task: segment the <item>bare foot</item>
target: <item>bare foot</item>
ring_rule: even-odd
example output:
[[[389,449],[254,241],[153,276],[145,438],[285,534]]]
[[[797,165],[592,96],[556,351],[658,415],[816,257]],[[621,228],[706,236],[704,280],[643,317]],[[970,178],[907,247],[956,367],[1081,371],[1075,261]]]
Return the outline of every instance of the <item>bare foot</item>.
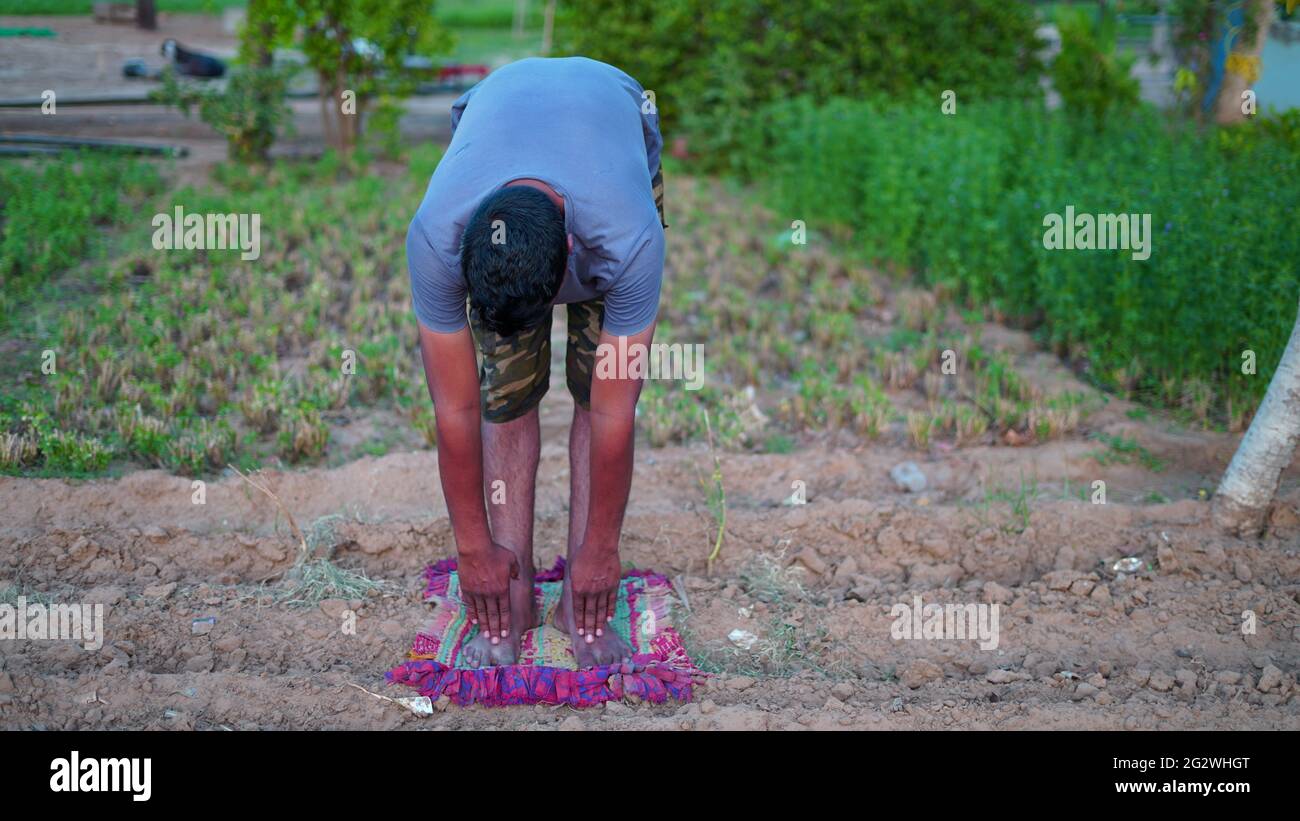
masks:
[[[498,639],[498,643],[492,644],[490,635],[480,626],[479,633],[462,648],[462,658],[472,668],[514,664],[518,657],[520,640],[526,631],[539,625],[534,599],[534,567],[520,565],[520,578],[510,580],[511,614],[511,624],[508,636]]]
[[[632,648],[608,623],[599,629],[600,635],[592,636],[592,641],[588,642],[588,636],[578,635],[576,625],[571,616],[570,595],[566,580],[564,592],[553,614],[553,625],[569,634],[577,663],[579,668],[586,668],[601,665],[632,662]]]

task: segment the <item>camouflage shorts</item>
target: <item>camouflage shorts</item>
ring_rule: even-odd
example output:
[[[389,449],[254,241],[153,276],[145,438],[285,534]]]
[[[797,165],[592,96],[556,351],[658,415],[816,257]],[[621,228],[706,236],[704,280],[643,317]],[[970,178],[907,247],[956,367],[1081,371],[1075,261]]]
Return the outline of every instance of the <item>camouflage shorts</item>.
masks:
[[[475,311],[469,310],[470,326],[480,352],[479,373],[482,417],[487,422],[502,423],[521,417],[537,406],[549,388],[552,318],[549,313],[539,326],[505,338],[482,327],[475,319]],[[576,403],[589,410],[592,373],[604,315],[604,299],[567,305],[566,379],[568,388]],[[663,177],[661,169],[651,181],[661,222],[665,228],[663,205]]]

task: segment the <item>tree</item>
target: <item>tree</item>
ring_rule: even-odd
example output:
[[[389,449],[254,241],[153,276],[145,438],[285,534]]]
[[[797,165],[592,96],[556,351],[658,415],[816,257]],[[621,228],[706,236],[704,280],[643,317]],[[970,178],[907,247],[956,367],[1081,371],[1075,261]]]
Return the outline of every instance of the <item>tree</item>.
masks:
[[[1243,102],[1243,93],[1257,81],[1261,70],[1261,55],[1273,13],[1274,0],[1248,0],[1242,11],[1247,20],[1237,33],[1231,52],[1226,57],[1222,80],[1214,107],[1214,120],[1220,124],[1231,124],[1247,119]]]
[[[1198,119],[1208,114],[1219,124],[1232,124],[1246,119],[1242,95],[1259,78],[1262,68],[1260,59],[1277,0],[1173,0],[1173,16],[1176,22],[1174,42],[1181,64],[1175,84],[1175,91],[1189,92],[1187,99],[1191,111]],[[1284,0],[1289,14],[1297,5],[1297,0]]]
[[[429,0],[272,0],[279,13],[281,32],[299,29],[302,33],[300,48],[317,77],[323,129],[328,143],[347,153],[358,143],[365,113],[380,96],[390,100],[407,96],[432,64],[411,57],[444,51],[449,44],[445,31],[435,21]]]
[[[1212,514],[1216,525],[1231,533],[1246,536],[1258,535],[1263,530],[1269,507],[1277,490],[1282,472],[1292,461],[1300,436],[1300,312],[1288,343],[1269,384],[1267,392],[1222,479],[1212,504]]]
[[[245,23],[240,35],[240,47],[238,57],[224,85],[184,82],[169,70],[164,72],[162,85],[152,95],[160,101],[177,107],[187,116],[196,108],[201,120],[226,137],[229,157],[240,162],[263,162],[268,159],[271,146],[281,133],[292,128],[292,113],[285,102],[284,97],[293,66],[273,66],[273,48],[279,37],[281,20],[276,17],[274,7],[278,0],[250,0]]]

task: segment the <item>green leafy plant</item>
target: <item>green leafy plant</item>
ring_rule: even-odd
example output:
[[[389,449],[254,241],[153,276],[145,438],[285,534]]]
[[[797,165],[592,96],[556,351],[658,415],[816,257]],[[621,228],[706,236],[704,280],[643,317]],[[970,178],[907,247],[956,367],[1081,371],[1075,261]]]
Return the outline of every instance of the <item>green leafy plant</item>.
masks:
[[[1113,8],[1102,4],[1095,14],[1067,6],[1058,11],[1057,20],[1061,38],[1061,51],[1050,69],[1053,83],[1068,110],[1091,121],[1095,128],[1101,128],[1109,112],[1115,109],[1137,106],[1139,97],[1139,83],[1130,73],[1136,57],[1119,53],[1116,48],[1117,16]]]
[[[229,158],[241,162],[265,161],[274,141],[292,129],[292,113],[285,101],[284,94],[294,71],[294,67],[268,67],[245,65],[234,67],[224,86],[212,86],[179,79],[171,69],[163,73],[162,86],[150,94],[159,101],[175,107],[188,117],[197,110],[199,119],[227,138]]]

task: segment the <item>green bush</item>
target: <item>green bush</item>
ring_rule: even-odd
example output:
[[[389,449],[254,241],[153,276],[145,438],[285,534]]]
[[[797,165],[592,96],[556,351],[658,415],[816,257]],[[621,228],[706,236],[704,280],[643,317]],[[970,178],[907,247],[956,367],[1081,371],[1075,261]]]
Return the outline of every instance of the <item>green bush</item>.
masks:
[[[1035,21],[1029,4],[1002,0],[942,0],[925,4],[904,0],[864,0],[852,3],[824,0],[790,3],[783,0],[571,0],[560,5],[557,22],[557,52],[583,55],[617,65],[654,92],[666,135],[680,126],[704,126],[690,129],[718,156],[744,139],[744,118],[767,102],[806,95],[822,101],[834,96],[899,95],[919,89],[936,96],[945,89],[954,89],[962,100],[1026,96],[1037,87]],[[728,129],[721,138],[714,129]]]
[[[195,108],[201,120],[227,138],[229,158],[243,162],[264,161],[274,141],[283,133],[293,129],[292,112],[283,97],[295,67],[264,68],[251,66],[236,66],[224,87],[215,87],[178,79],[171,69],[164,72],[161,87],[151,93],[155,100],[178,108],[187,118]]]
[[[742,164],[765,174],[767,191],[784,219],[803,219],[808,225],[849,224],[862,251],[872,259],[919,272],[926,282],[993,314],[1038,328],[1042,341],[1086,368],[1099,384],[1176,404],[1208,382],[1234,415],[1261,398],[1268,379],[1240,374],[1242,351],[1254,350],[1261,376],[1271,372],[1285,347],[1300,295],[1300,236],[1293,227],[1300,201],[1300,153],[1290,146],[1286,125],[1244,124],[1260,133],[1225,149],[1216,133],[1173,127],[1151,110],[1115,111],[1099,130],[1079,131],[1072,116],[1017,102],[970,104],[945,117],[934,100],[889,105],[840,100],[819,106],[807,98],[770,105],[763,113],[764,132],[752,142]],[[1043,217],[1072,205],[1078,213],[1151,213],[1151,257],[1143,262],[1125,251],[1046,250]]]
[[[1113,9],[1103,6],[1097,15],[1074,8],[1063,8],[1058,11],[1057,17],[1062,43],[1061,51],[1054,61],[1051,70],[1052,80],[1068,111],[1090,121],[1093,128],[1099,128],[1110,111],[1138,106],[1139,100],[1139,82],[1129,73],[1136,58],[1133,54],[1118,54],[1116,50],[1117,18]]]
[[[122,157],[86,155],[28,164],[0,163],[0,293],[0,325],[20,286],[27,288],[82,260],[99,237],[98,228],[117,226],[137,216],[135,208],[142,198],[161,189],[162,183],[156,168],[142,161]]]

